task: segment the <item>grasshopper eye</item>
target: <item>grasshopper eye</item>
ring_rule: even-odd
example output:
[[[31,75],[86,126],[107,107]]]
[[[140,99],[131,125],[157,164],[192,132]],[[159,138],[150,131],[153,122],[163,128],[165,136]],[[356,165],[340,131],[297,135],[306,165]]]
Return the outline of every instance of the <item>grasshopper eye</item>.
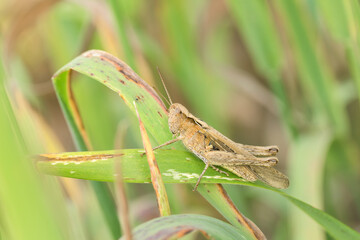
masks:
[[[173,112],[175,113],[173,114],[177,114],[184,113],[180,110],[182,109],[176,108],[175,108]]]

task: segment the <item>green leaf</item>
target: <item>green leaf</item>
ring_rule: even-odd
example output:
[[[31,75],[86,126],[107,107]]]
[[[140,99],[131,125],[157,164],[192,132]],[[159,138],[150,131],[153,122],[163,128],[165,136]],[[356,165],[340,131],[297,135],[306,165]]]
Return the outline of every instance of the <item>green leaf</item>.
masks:
[[[256,0],[252,1],[242,0],[228,0],[229,9],[233,16],[236,24],[244,39],[250,51],[255,64],[262,74],[268,79],[273,91],[277,98],[277,103],[282,115],[282,118],[287,129],[291,136],[296,136],[298,132],[294,125],[294,120],[292,119],[290,102],[285,89],[284,84],[281,79],[281,74],[284,56],[280,44],[270,13],[268,6],[266,1],[262,1]]]
[[[339,101],[336,95],[336,84],[333,73],[329,71],[328,64],[325,59],[324,53],[320,51],[314,51],[315,46],[317,46],[317,33],[314,24],[309,21],[311,17],[305,6],[298,1],[293,1],[281,0],[276,2],[276,6],[278,6],[279,12],[284,19],[288,19],[284,23],[290,39],[292,50],[293,48],[296,64],[300,78],[300,82],[309,102],[309,107],[314,111],[314,118],[322,114],[327,117],[327,122],[334,130],[338,136],[347,136],[349,129],[347,115],[344,111],[343,103]]]
[[[150,174],[146,158],[139,155],[144,151],[135,149],[130,150],[68,153],[50,155],[52,154],[43,155],[47,160],[42,160],[38,162],[38,168],[44,173],[61,176],[93,180],[110,181],[114,181],[114,171],[113,169],[114,159],[117,155],[122,154],[121,159],[123,162],[122,173],[124,177],[124,181],[134,183],[150,183]],[[265,186],[261,184],[240,181],[239,177],[235,176],[230,173],[229,177],[221,175],[213,169],[209,169],[206,173],[199,187],[206,183],[224,183],[250,185],[260,187],[277,192],[289,200],[321,225],[329,234],[338,239],[360,239],[360,235],[355,231],[326,213],[279,190]],[[159,150],[155,152],[164,183],[196,183],[198,176],[203,169],[203,163],[189,152],[176,150]],[[221,212],[228,211],[224,205],[220,204],[213,204]],[[224,214],[231,223],[235,217],[231,211]],[[54,161],[53,157],[57,157]]]
[[[348,57],[348,63],[352,72],[352,76],[357,84],[357,89],[359,98],[360,100],[360,74],[359,69],[360,63],[358,46],[360,42],[359,34],[358,33],[360,29],[359,25],[360,21],[360,8],[358,2],[354,0],[342,1],[333,0],[329,2],[320,1],[316,4],[317,10],[321,15],[323,19],[326,23],[326,26],[335,39],[337,39],[346,49]]]
[[[83,124],[76,105],[71,87],[71,77],[70,79],[71,70],[63,71],[62,72],[60,68],[58,76],[53,76],[53,81],[57,96],[68,123],[76,145],[78,150],[88,150],[91,145],[87,136],[83,128]],[[112,195],[108,186],[100,182],[96,182],[92,181],[91,185],[94,191],[110,231],[114,239],[118,239],[121,235],[120,224],[116,212],[116,208],[114,200]]]
[[[305,134],[300,135],[298,139],[294,140],[290,148],[289,159],[292,163],[289,167],[289,174],[292,180],[292,189],[289,190],[293,196],[301,196],[302,199],[318,207],[322,207],[323,201],[322,195],[323,173],[326,157],[328,151],[333,137],[331,133],[325,129],[305,135]],[[318,225],[314,225],[306,216],[301,214],[297,208],[291,208],[289,212],[291,226],[296,226],[293,231],[294,240],[297,239],[320,238],[325,235]],[[304,179],[304,171],[299,171],[299,169],[307,169],[306,175],[306,179]]]
[[[200,117],[207,119],[207,122],[214,126],[225,127],[220,125],[225,115],[218,112],[223,110],[222,106],[225,102],[227,96],[224,90],[224,85],[221,79],[216,79],[215,72],[208,68],[204,63],[204,59],[202,59],[202,52],[196,48],[197,44],[196,33],[201,26],[199,21],[191,22],[193,16],[197,16],[202,13],[204,8],[196,6],[197,4],[204,5],[205,2],[193,2],[189,5],[184,1],[170,1],[162,3],[161,20],[163,25],[165,41],[170,43],[169,56],[169,65],[173,74],[176,76],[178,86],[182,89],[185,97],[191,102],[193,107]],[[219,111],[214,113],[213,109],[217,109]],[[193,11],[198,12],[193,15],[191,14]]]
[[[246,218],[243,214],[238,211],[232,210],[237,208],[236,207],[224,189],[221,184],[201,184],[201,187],[198,188],[198,190],[210,204],[214,206],[231,224],[239,228],[243,229],[246,227],[258,239],[266,239],[265,235],[261,231],[252,221]]]
[[[229,9],[236,21],[237,26],[242,33],[251,52],[256,64],[260,71],[266,74],[278,74],[282,64],[283,55],[279,40],[273,23],[269,11],[266,1],[228,0]]]
[[[109,4],[111,7],[112,12],[116,21],[117,32],[120,40],[121,42],[118,46],[122,46],[126,60],[132,68],[136,70],[135,58],[133,52],[130,41],[130,38],[126,35],[128,35],[128,31],[126,31],[129,23],[127,14],[128,8],[130,6],[127,6],[125,1],[121,0],[108,0]],[[129,5],[129,1],[127,4]]]
[[[122,164],[122,172],[124,181],[132,183],[151,183],[151,178],[147,160],[143,149],[127,149],[123,150],[76,152],[72,152],[56,154],[42,154],[37,164],[39,170],[47,174],[90,180],[103,181],[114,181],[114,162],[117,156],[121,158]],[[196,183],[197,179],[204,168],[203,162],[191,153],[183,150],[159,150],[154,151],[164,183]],[[240,178],[232,173],[227,176],[209,168],[200,182],[205,183],[229,183],[249,185],[256,185],[256,183],[245,182]]]
[[[74,133],[74,138],[82,134],[77,128],[76,121],[71,105],[71,95],[69,91],[70,85],[70,72],[75,71],[81,73],[90,77],[89,80],[95,80],[103,84],[120,95],[131,110],[135,115],[135,110],[133,105],[133,101],[137,101],[137,106],[143,122],[149,132],[154,138],[157,144],[163,143],[172,138],[172,136],[167,125],[167,111],[164,105],[154,90],[128,67],[127,65],[109,54],[98,50],[93,50],[80,55],[62,68],[53,76],[53,80],[60,103],[65,113],[69,125],[76,130]]]
[[[236,240],[245,239],[254,239],[248,232],[240,229],[236,228],[229,224],[214,218],[200,215],[190,214],[183,214],[179,215],[175,215],[157,218],[140,225],[134,229],[133,233],[133,237],[135,240],[160,239],[168,239],[172,236],[181,231],[186,230],[200,230],[204,231],[208,234],[215,239],[227,239],[231,240],[232,239]]]
[[[97,51],[89,51],[75,59],[58,72],[54,79],[60,91],[66,89],[69,81],[64,75],[68,76],[70,69],[80,72],[102,83],[118,93],[128,105],[130,109],[134,111],[132,102],[137,101],[138,109],[145,126],[158,143],[164,143],[172,137],[167,125],[167,113],[163,104],[155,92],[142,80],[128,69],[125,64],[105,52]],[[113,161],[116,153],[121,153],[125,182],[150,182],[150,176],[149,169],[145,157],[141,158],[139,150],[131,150],[79,153],[66,153],[58,155],[44,155],[46,161],[38,161],[38,168],[48,173],[71,177],[75,176],[80,178],[113,181]],[[324,227],[326,231],[334,237],[340,239],[360,239],[360,235],[355,231],[326,213],[307,204],[281,191],[265,186],[260,183],[252,183],[242,182],[240,178],[233,175],[227,177],[209,169],[201,183],[228,183],[250,185],[265,188],[276,192],[284,196]],[[180,151],[185,148],[178,144],[174,144],[175,150],[158,150],[155,154],[165,183],[195,183],[197,179],[197,174],[203,170],[203,163],[188,151]],[[64,94],[60,99],[65,108],[71,109],[70,103]],[[67,117],[76,129],[75,119],[70,111]],[[91,160],[85,161],[84,154]],[[101,154],[111,154],[109,156],[101,156]],[[227,218],[234,218],[230,214]],[[225,214],[226,210],[221,212]]]
[[[31,240],[40,239],[64,239],[64,227],[59,220],[50,197],[45,191],[45,187],[49,187],[49,185],[40,181],[40,179],[26,155],[24,140],[20,134],[19,127],[5,88],[3,80],[4,78],[2,65],[0,65],[0,143],[0,187],[1,209],[1,222],[0,239],[27,239]],[[62,205],[56,207],[63,210]]]
[[[360,240],[360,234],[357,232],[333,217],[322,211],[318,209],[283,192],[274,190],[279,193],[286,198],[304,212],[321,225],[330,235],[336,239],[347,240]]]

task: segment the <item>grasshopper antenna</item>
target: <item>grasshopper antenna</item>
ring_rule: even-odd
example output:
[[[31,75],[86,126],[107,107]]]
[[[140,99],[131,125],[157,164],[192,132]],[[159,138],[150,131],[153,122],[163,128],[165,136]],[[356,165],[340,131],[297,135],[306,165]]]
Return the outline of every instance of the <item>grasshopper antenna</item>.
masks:
[[[170,106],[171,104],[167,98],[154,86],[153,87],[156,91],[162,98],[161,99],[166,101]]]
[[[164,82],[162,75],[159,69],[159,67],[157,67],[157,70],[161,80],[164,88],[168,97],[169,101],[170,101],[170,105],[172,105],[173,104],[167,89]]]

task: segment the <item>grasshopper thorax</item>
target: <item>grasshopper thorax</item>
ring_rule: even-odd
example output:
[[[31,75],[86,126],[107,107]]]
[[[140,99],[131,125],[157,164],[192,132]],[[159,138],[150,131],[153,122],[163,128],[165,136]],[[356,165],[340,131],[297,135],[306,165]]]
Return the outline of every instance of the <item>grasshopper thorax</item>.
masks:
[[[173,103],[169,108],[169,117],[168,122],[170,131],[174,134],[178,134],[179,133],[183,130],[184,126],[184,122],[188,119],[189,111],[182,105],[178,103]]]

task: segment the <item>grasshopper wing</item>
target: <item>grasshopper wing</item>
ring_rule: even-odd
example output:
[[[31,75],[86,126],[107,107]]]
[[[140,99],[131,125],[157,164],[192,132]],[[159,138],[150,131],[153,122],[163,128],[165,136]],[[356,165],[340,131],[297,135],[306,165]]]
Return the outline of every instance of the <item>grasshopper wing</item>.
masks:
[[[289,184],[289,180],[287,176],[284,175],[284,174],[272,167],[251,165],[248,167],[250,167],[253,173],[255,173],[256,177],[261,181],[269,185],[270,186],[280,189],[284,189],[288,188]]]
[[[250,153],[236,144],[236,143],[205,123],[203,122],[197,122],[197,118],[193,120],[198,124],[203,127],[205,136],[210,139],[210,143],[213,147],[213,151],[224,151],[224,152],[240,154],[244,156],[244,158],[251,159],[255,157]],[[256,174],[249,168],[251,167],[244,165],[246,166],[236,166],[235,168],[225,167],[227,169],[231,171],[235,174],[243,178],[248,181],[254,182],[257,178]]]
[[[253,154],[261,156],[272,156],[276,155],[277,151],[277,147],[259,147],[251,146],[239,144],[234,142],[210,126],[207,125],[203,127],[206,132],[206,136],[210,138],[214,148],[221,151],[225,151],[232,152],[243,155],[245,157],[249,157],[250,160],[255,156]],[[255,178],[273,187],[281,189],[286,189],[289,185],[289,178],[279,171],[272,167],[268,166],[249,165],[247,166],[228,167],[224,166],[227,169],[249,181],[254,181],[254,177]],[[256,150],[252,153],[246,149]],[[201,122],[197,124],[201,124]]]
[[[222,134],[218,131],[199,119],[189,113],[188,117],[192,118],[194,122],[203,128],[205,132],[203,134],[207,137],[211,139],[210,144],[214,147],[213,151],[222,151],[231,152],[243,155],[244,158],[251,159],[256,155],[263,156],[275,156],[278,150],[275,146],[266,147],[262,147],[250,146],[236,143]],[[257,179],[273,187],[281,189],[287,188],[289,185],[289,180],[287,176],[272,167],[265,166],[251,165],[245,166],[238,166],[234,167],[224,166],[223,167],[231,171],[237,175],[249,181],[253,181]]]

